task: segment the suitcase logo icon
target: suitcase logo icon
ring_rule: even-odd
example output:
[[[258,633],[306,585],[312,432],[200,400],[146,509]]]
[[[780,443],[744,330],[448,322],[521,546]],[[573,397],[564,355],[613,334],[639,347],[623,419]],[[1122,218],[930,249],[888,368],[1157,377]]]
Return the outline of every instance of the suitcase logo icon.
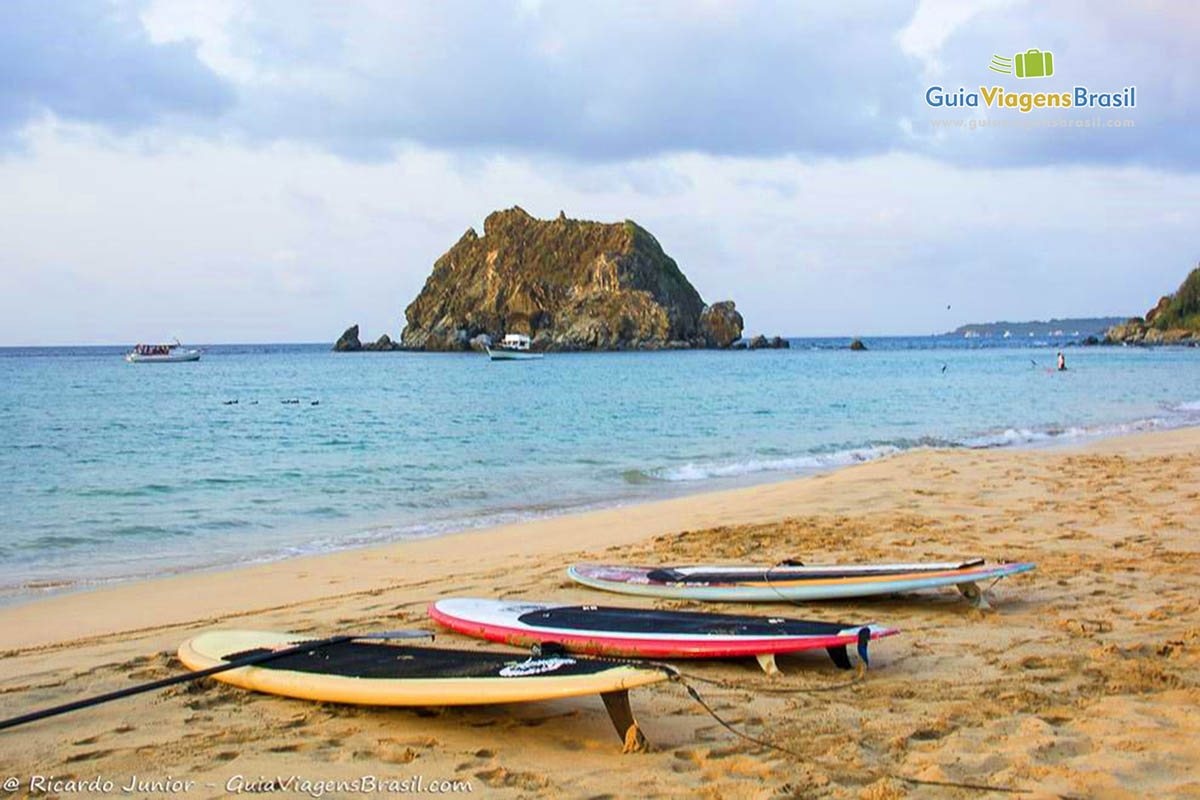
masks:
[[[1023,53],[1018,53],[1011,58],[993,55],[988,68],[999,73],[1014,74],[1018,78],[1027,78],[1048,77],[1053,75],[1054,71],[1053,57],[1051,52],[1034,49],[1030,49]]]

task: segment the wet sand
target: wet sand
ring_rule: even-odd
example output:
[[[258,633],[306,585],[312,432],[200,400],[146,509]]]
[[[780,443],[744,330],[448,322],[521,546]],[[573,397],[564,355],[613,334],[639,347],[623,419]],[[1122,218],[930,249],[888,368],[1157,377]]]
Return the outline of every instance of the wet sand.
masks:
[[[45,599],[0,610],[0,715],[5,716],[178,673],[175,648],[195,632],[214,627],[329,633],[425,626],[428,600],[459,595],[691,608],[699,604],[607,596],[569,583],[563,569],[575,560],[710,561],[952,560],[962,557],[1035,561],[1038,571],[1003,580],[989,590],[992,611],[973,610],[951,589],[883,599],[804,604],[704,605],[703,609],[897,625],[904,633],[875,643],[866,677],[836,670],[823,653],[780,659],[783,675],[768,679],[753,661],[681,662],[699,690],[717,712],[753,737],[777,743],[791,755],[737,739],[704,713],[679,685],[665,683],[632,692],[633,706],[653,750],[625,756],[597,697],[495,707],[424,709],[359,709],[253,694],[211,681],[146,694],[0,734],[0,777],[40,774],[128,783],[130,775],[195,781],[187,797],[224,797],[229,779],[296,775],[314,781],[368,777],[471,781],[474,796],[659,796],[868,798],[1001,796],[947,783],[1030,789],[1032,797],[1200,797],[1200,504],[1200,429],[1187,429],[1108,439],[1072,449],[911,452],[811,478],[222,572],[188,575]],[[437,644],[496,648],[441,631]]]

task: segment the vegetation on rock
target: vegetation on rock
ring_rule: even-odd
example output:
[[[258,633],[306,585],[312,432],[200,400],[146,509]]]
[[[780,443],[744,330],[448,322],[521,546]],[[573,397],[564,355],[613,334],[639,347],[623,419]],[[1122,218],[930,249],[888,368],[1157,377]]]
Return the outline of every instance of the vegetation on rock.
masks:
[[[1163,296],[1155,306],[1147,312],[1145,317],[1134,317],[1123,323],[1109,327],[1105,337],[1106,343],[1143,344],[1151,345],[1184,343],[1200,339],[1200,266],[1191,271],[1174,294]]]
[[[407,324],[400,340],[405,348],[440,351],[469,349],[482,333],[497,342],[510,332],[531,336],[535,349],[568,350],[728,346],[741,335],[741,317],[730,302],[715,304],[710,310],[676,264],[648,231],[631,221],[612,224],[570,219],[561,213],[555,220],[538,220],[518,207],[488,215],[482,238],[471,228],[437,261],[421,292],[406,309]]]

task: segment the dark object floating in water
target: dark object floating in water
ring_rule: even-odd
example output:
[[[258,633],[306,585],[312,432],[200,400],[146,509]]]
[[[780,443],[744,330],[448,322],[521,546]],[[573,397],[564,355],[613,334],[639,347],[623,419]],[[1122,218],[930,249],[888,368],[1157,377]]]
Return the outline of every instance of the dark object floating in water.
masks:
[[[289,404],[299,404],[301,400],[297,399],[286,399],[281,401],[281,403],[286,405]]]
[[[320,404],[320,400],[315,400],[310,403],[311,406],[316,406]]]
[[[853,351],[866,351],[867,349],[866,345],[862,341],[862,340],[856,337],[854,338],[848,348]]]
[[[223,405],[229,406],[233,405],[237,405],[240,401],[238,399],[229,400],[223,401]]]

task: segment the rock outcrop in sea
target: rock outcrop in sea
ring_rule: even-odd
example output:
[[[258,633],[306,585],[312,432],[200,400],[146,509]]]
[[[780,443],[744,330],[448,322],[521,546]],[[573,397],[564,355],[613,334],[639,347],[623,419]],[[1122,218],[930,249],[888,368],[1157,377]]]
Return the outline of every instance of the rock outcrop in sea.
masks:
[[[727,348],[740,338],[744,321],[731,300],[707,305],[673,260],[665,253],[653,235],[632,221],[611,224],[571,219],[560,213],[555,220],[541,220],[516,207],[488,215],[482,237],[471,228],[437,261],[421,292],[406,309],[406,325],[400,341],[403,348],[434,351],[459,351],[480,347],[485,336],[496,342],[512,332],[531,336],[535,350],[608,350],[706,347]]]
[[[403,349],[400,345],[392,340],[388,334],[383,334],[373,343],[362,344],[359,338],[359,326],[355,324],[345,330],[332,347],[333,352],[359,352],[363,351],[384,352]]]
[[[752,338],[748,344],[748,349],[790,349],[790,342],[782,337],[778,336],[769,339],[764,335],[761,334]]]
[[[359,336],[359,326],[354,324],[343,332],[332,347],[333,352],[356,352],[362,350],[362,346]]]
[[[734,301],[719,301],[704,309],[700,316],[700,327],[706,347],[723,349],[729,347],[741,337],[744,324],[742,316],[736,309]]]
[[[1200,343],[1200,266],[1191,271],[1175,293],[1161,297],[1157,304],[1142,317],[1135,317],[1122,324],[1111,326],[1105,336],[1105,343],[1116,344],[1159,345],[1164,344]]]

